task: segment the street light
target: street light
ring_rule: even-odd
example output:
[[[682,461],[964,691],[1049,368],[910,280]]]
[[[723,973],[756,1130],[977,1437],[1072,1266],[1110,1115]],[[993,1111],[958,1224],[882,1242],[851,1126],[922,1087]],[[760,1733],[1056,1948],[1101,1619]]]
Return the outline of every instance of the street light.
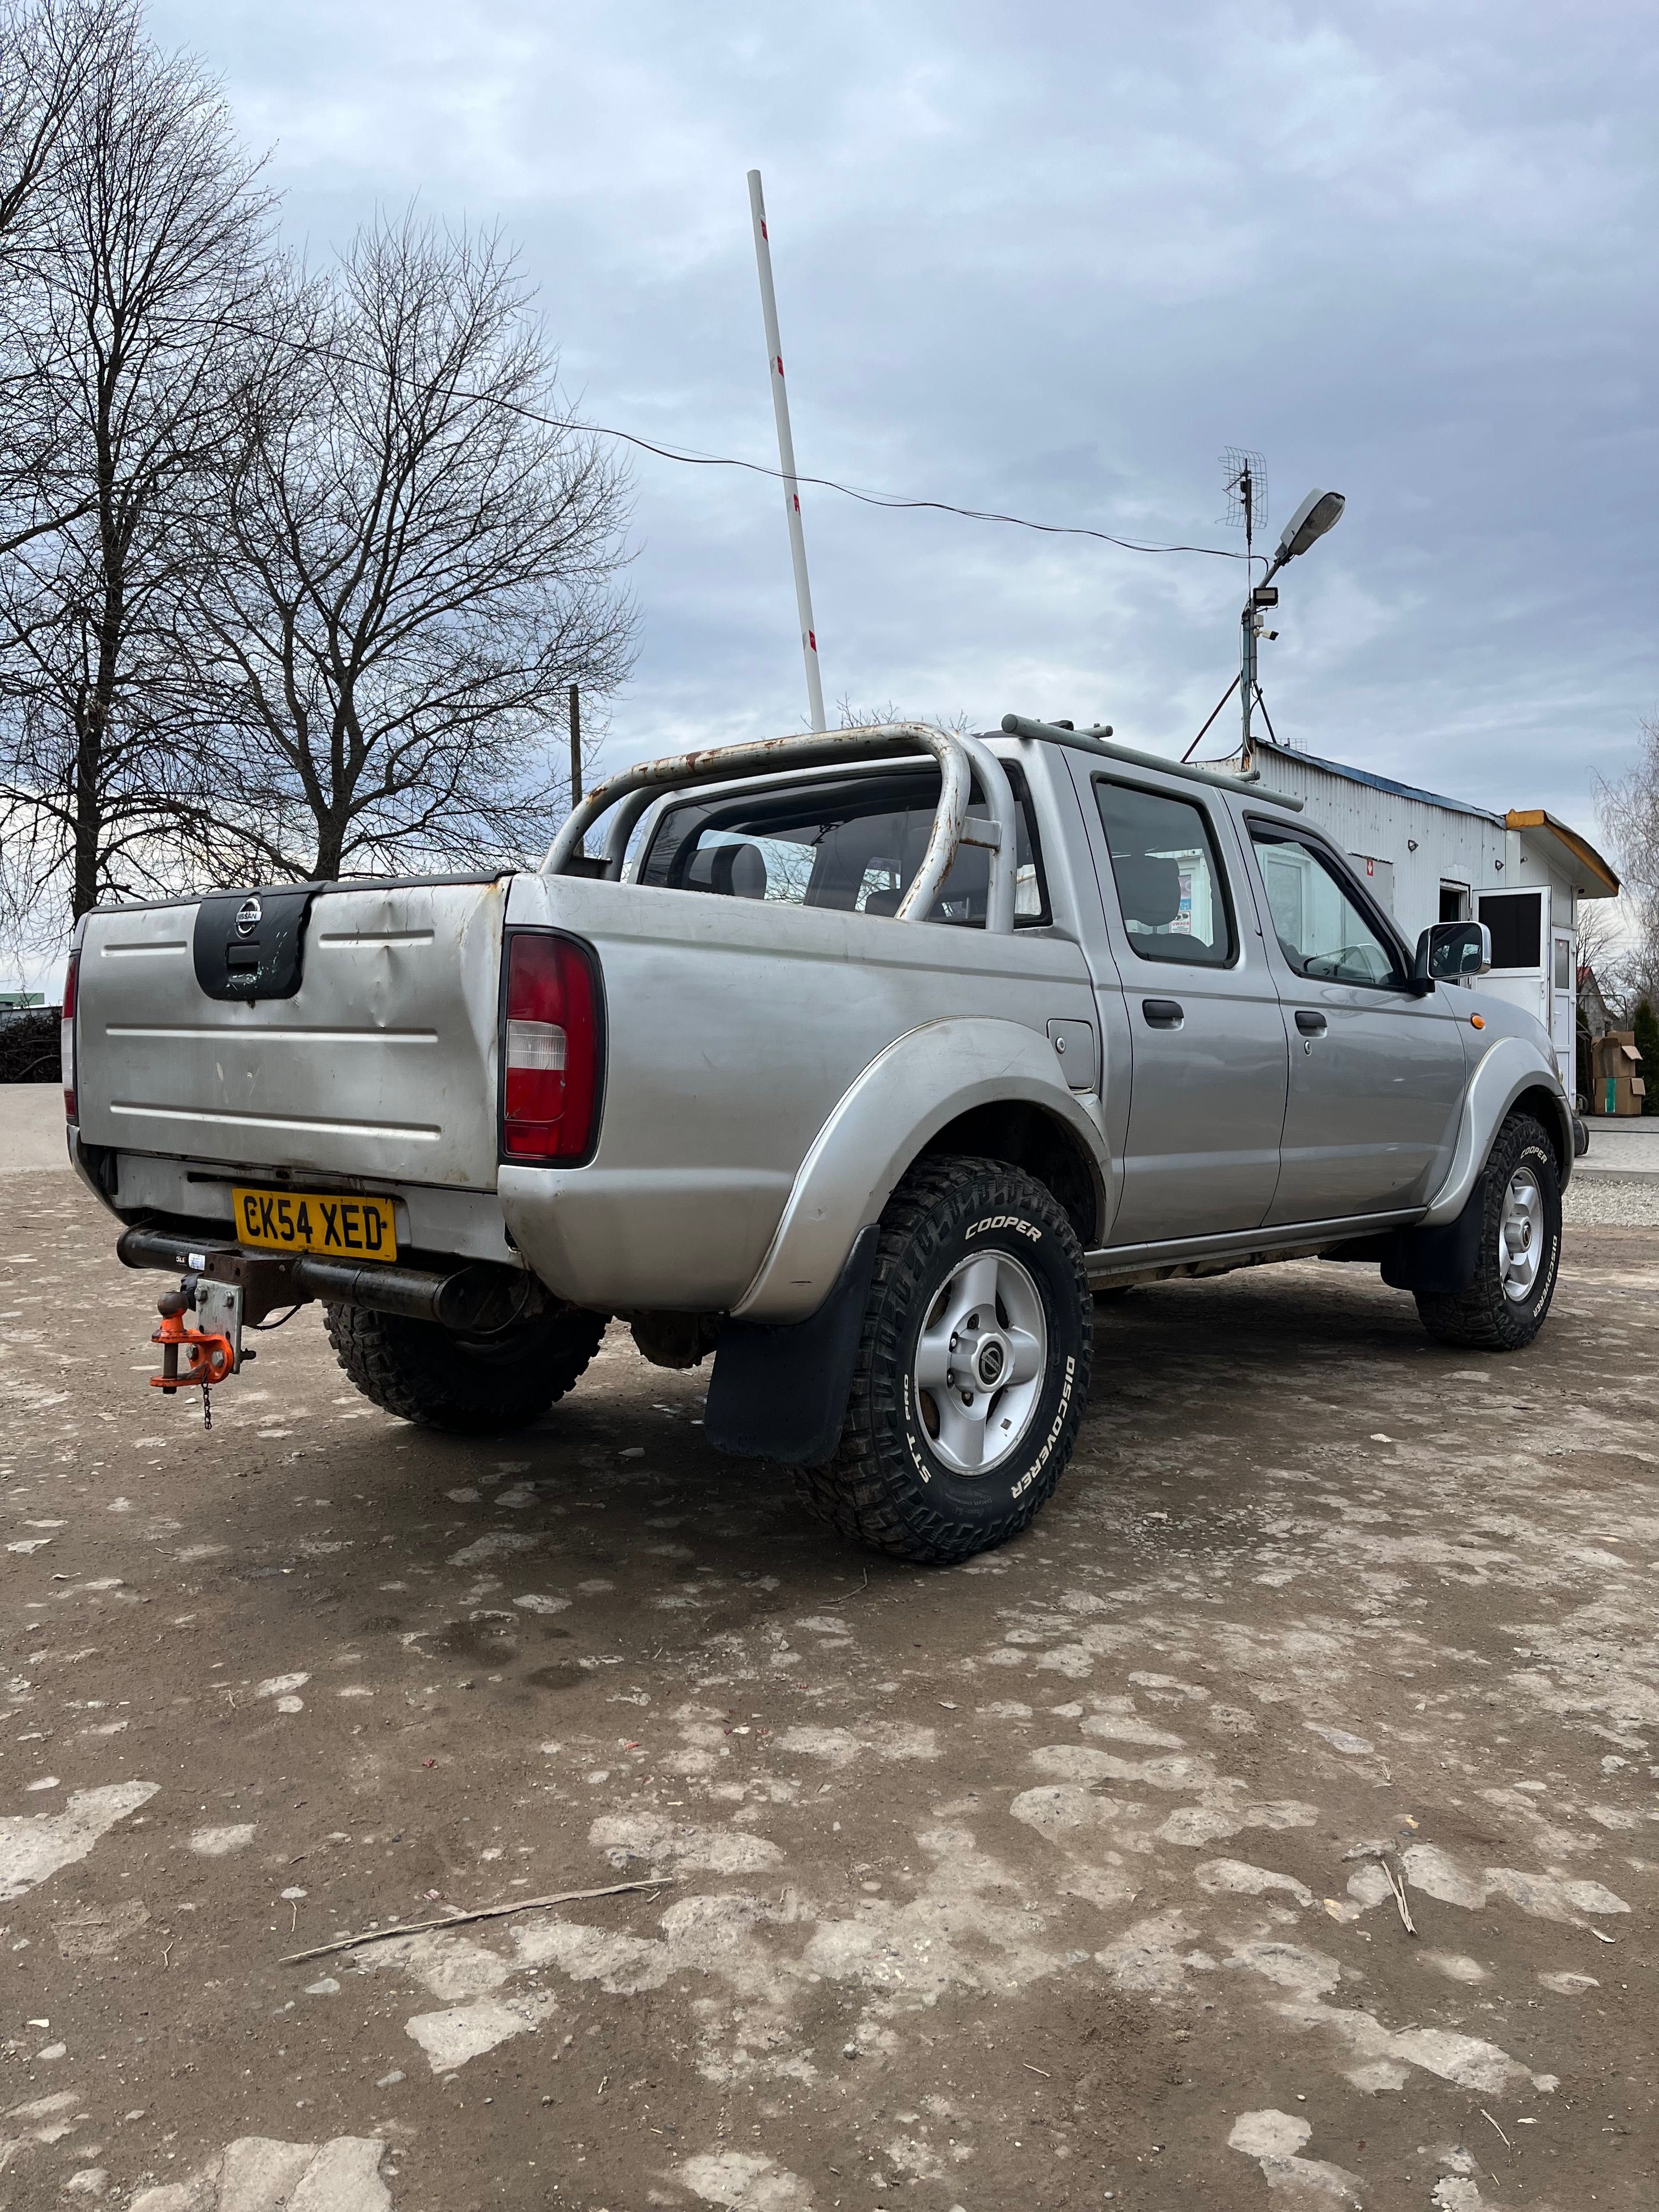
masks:
[[[1340,519],[1346,503],[1343,494],[1316,489],[1309,493],[1296,510],[1285,528],[1266,581],[1285,562],[1304,553]]]
[[[1278,591],[1271,580],[1286,562],[1303,555],[1340,519],[1346,503],[1343,494],[1316,489],[1305,496],[1286,525],[1261,585],[1249,588],[1241,617],[1242,766],[1248,770],[1252,741],[1252,711],[1257,688],[1257,640],[1264,626],[1262,611],[1278,605]]]

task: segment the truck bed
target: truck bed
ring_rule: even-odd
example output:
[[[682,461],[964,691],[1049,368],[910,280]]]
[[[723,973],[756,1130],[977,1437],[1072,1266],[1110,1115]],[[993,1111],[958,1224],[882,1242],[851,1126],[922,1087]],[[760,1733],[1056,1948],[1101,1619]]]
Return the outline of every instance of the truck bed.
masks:
[[[194,902],[92,915],[82,941],[78,1023],[81,1139],[117,1153],[117,1206],[228,1221],[228,1171],[387,1190],[405,1202],[398,1241],[477,1257],[526,1256],[550,1290],[594,1308],[726,1309],[739,1300],[763,1260],[804,1161],[843,1094],[897,1038],[955,1017],[999,1019],[1043,1040],[1050,1019],[1093,1020],[1092,991],[1080,946],[1056,931],[1001,935],[628,883],[521,874],[498,880],[324,890],[312,903],[301,987],[295,997],[234,1005],[204,996],[191,963]],[[598,1146],[581,1165],[501,1163],[498,1140],[498,1042],[503,932],[521,927],[570,932],[597,955],[603,993],[604,1072]]]

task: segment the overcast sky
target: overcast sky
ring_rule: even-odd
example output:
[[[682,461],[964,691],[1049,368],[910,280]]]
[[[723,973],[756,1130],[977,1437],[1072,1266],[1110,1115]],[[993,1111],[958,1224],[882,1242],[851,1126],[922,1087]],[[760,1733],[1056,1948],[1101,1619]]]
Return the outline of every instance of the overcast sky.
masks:
[[[1231,546],[1218,454],[1231,444],[1266,453],[1274,532],[1309,485],[1339,488],[1350,503],[1338,531],[1283,576],[1280,641],[1264,648],[1264,689],[1280,738],[1493,806],[1543,804],[1594,834],[1593,773],[1618,774],[1659,699],[1654,556],[1657,42],[1647,9],[1462,0],[1316,7],[799,3],[787,9],[623,0],[585,8],[468,0],[164,0],[152,27],[222,70],[249,141],[270,147],[290,234],[319,253],[380,204],[501,225],[520,242],[574,396],[592,419],[701,449],[775,460],[744,177],[763,170],[800,466],[808,473],[1130,535]],[[1128,741],[1179,751],[1236,666],[1238,563],[1148,556],[934,515],[886,514],[816,491],[804,503],[826,694],[994,724],[1006,709],[1112,723]],[[611,709],[611,761],[801,725],[805,700],[780,489],[763,479],[641,459],[636,463],[633,582],[642,618],[637,672]]]

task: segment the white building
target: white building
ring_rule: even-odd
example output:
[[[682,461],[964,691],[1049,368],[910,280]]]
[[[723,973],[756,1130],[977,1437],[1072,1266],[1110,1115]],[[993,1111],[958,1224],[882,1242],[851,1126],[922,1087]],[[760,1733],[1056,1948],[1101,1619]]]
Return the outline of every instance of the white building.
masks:
[[[1616,896],[1620,884],[1611,866],[1583,836],[1540,809],[1513,809],[1501,815],[1316,756],[1257,738],[1252,761],[1266,784],[1304,800],[1306,814],[1346,850],[1410,943],[1435,921],[1470,919],[1485,923],[1492,933],[1493,968],[1477,985],[1526,1008],[1549,1029],[1564,1085],[1574,1092],[1578,902]]]

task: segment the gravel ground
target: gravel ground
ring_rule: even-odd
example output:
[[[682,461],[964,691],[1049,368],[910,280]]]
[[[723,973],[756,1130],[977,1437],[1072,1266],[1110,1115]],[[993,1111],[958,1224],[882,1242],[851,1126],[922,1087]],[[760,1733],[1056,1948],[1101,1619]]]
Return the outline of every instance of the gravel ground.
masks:
[[[1655,1938],[1659,1235],[1574,1228],[1553,1322],[1530,1352],[1498,1360],[1428,1346],[1408,1302],[1358,1268],[1302,1264],[1138,1293],[1102,1311],[1091,1412],[1062,1492],[1025,1539],[957,1572],[922,1574],[858,1554],[803,1518],[779,1479],[710,1454],[696,1425],[704,1378],[647,1368],[618,1331],[574,1396],[529,1435],[472,1445],[408,1430],[352,1396],[310,1310],[261,1343],[258,1367],[216,1395],[214,1428],[145,1389],[156,1279],[123,1274],[106,1220],[67,1175],[0,1176],[5,1607],[0,1768],[0,2207],[157,2212],[898,2212],[1362,2206],[1458,2212],[1652,2206],[1656,2159]],[[337,1935],[651,1876],[651,1886],[287,1963]]]
[[[1659,1175],[1650,1173],[1631,1176],[1600,1171],[1589,1175],[1579,1174],[1571,1179],[1563,1198],[1564,1221],[1571,1226],[1659,1227]]]

